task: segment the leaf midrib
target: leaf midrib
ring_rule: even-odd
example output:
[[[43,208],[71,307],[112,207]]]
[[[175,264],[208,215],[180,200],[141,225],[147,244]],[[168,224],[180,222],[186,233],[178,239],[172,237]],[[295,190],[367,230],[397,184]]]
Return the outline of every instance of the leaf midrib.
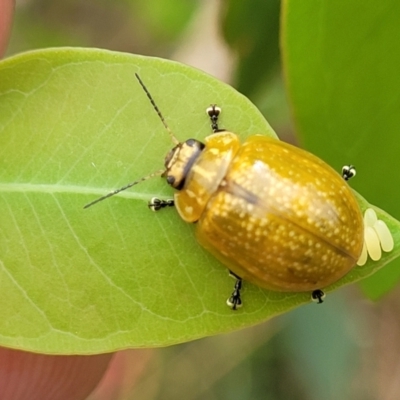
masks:
[[[50,184],[15,183],[0,183],[0,193],[18,193],[16,192],[25,193],[32,192],[50,194],[61,193],[86,194],[102,196],[116,189],[114,188],[110,188],[92,187],[72,185]],[[119,193],[116,196],[127,198],[148,200],[151,196],[157,196],[157,194],[133,192],[132,190]]]

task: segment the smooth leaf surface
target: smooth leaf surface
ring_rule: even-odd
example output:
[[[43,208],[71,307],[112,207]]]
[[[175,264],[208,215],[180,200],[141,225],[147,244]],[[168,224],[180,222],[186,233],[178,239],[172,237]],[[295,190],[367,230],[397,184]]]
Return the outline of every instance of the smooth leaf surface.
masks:
[[[246,306],[234,313],[224,304],[234,285],[225,269],[195,242],[193,225],[185,224],[172,208],[154,214],[147,209],[147,201],[153,196],[169,198],[173,192],[161,178],[154,178],[88,209],[82,206],[101,195],[163,167],[163,159],[171,147],[171,141],[145,94],[134,77],[135,72],[140,74],[173,132],[179,139],[203,138],[211,132],[205,109],[211,102],[222,106],[221,125],[238,133],[242,138],[255,133],[274,135],[267,122],[249,101],[230,87],[197,70],[169,61],[98,50],[78,49],[52,49],[23,54],[0,63],[0,300],[0,345],[40,352],[70,354],[107,352],[129,347],[163,346],[249,326],[309,301],[309,293],[289,294],[269,292],[246,283],[243,298]],[[366,277],[399,253],[397,249],[378,263],[369,262],[364,268],[357,268],[334,287]],[[393,231],[399,231],[397,223],[381,213]],[[368,205],[360,198],[361,207]],[[395,236],[397,247],[400,237]]]
[[[287,85],[297,131],[305,148],[321,157],[336,168],[351,163],[357,167],[358,175],[350,184],[371,202],[378,205],[396,217],[400,218],[400,176],[397,172],[400,152],[399,136],[400,122],[400,84],[398,68],[400,61],[400,26],[398,17],[400,13],[400,3],[395,0],[379,2],[353,0],[332,2],[313,0],[298,1],[286,0],[283,5],[281,44]],[[397,260],[374,276],[362,282],[363,288],[373,299],[389,291],[400,279],[400,262]]]

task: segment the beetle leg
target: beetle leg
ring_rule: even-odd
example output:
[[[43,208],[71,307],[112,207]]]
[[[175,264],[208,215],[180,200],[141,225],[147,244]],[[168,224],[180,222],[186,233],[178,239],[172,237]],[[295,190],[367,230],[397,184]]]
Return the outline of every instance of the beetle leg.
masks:
[[[352,165],[344,165],[342,169],[342,177],[347,181],[352,178],[356,175],[356,170],[354,166]]]
[[[318,304],[324,303],[323,302],[326,296],[324,292],[323,291],[318,289],[319,290],[314,290],[311,295],[311,297],[312,301],[317,303]]]
[[[229,276],[232,278],[238,280],[236,279],[241,279],[240,277],[230,270],[229,271]]]
[[[234,278],[236,279],[235,286],[234,284],[234,289],[231,295],[228,299],[227,301],[227,305],[233,309],[231,310],[236,310],[242,306],[242,302],[241,298],[240,291],[242,287],[242,279],[235,274],[231,271],[229,271],[229,275]]]
[[[153,211],[155,212],[158,211],[163,208],[170,207],[174,206],[174,200],[172,199],[164,200],[154,197],[148,202],[148,207]]]
[[[221,108],[216,105],[217,104],[212,104],[211,106],[206,109],[206,111],[210,118],[211,122],[211,127],[214,133],[222,131],[224,131],[224,129],[219,129],[218,124],[218,119],[221,112]]]

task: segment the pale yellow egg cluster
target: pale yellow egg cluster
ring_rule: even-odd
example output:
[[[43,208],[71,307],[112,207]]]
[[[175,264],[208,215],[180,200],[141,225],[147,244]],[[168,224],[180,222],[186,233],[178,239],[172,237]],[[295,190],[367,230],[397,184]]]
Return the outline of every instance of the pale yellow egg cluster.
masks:
[[[369,255],[374,262],[380,260],[382,256],[382,251],[387,252],[393,251],[394,243],[392,235],[384,220],[379,220],[375,211],[371,208],[365,209],[364,218],[364,243],[362,252],[357,264],[361,266],[366,264]]]

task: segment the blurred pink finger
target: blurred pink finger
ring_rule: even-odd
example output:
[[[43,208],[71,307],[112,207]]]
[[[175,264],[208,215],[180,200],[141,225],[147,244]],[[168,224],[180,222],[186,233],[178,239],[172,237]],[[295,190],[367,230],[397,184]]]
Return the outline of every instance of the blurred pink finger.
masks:
[[[113,354],[107,354],[88,356],[58,356],[38,354],[8,349],[0,347],[0,399],[15,400],[83,400],[92,392],[104,375]]]
[[[6,49],[11,29],[12,23],[12,19],[14,8],[14,0],[0,0],[0,57],[3,55]]]

